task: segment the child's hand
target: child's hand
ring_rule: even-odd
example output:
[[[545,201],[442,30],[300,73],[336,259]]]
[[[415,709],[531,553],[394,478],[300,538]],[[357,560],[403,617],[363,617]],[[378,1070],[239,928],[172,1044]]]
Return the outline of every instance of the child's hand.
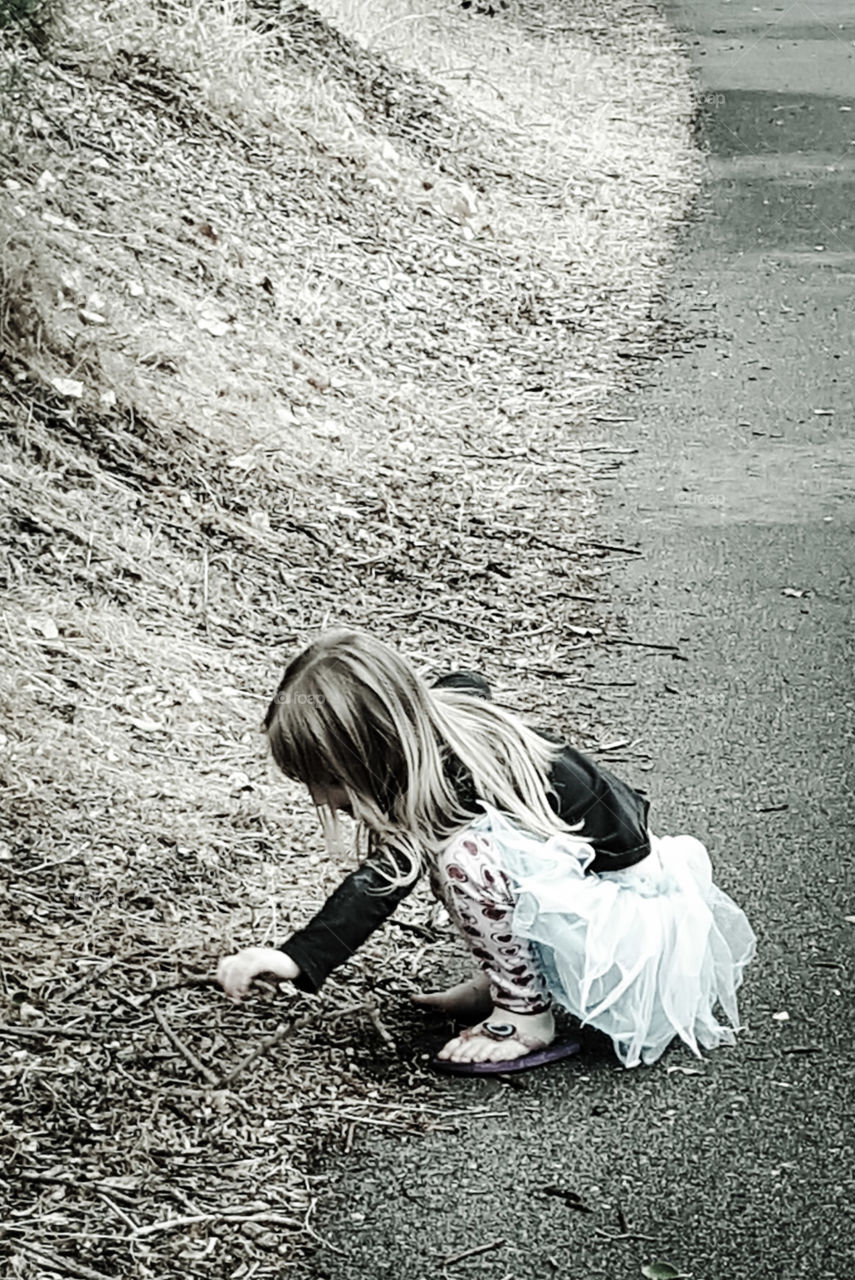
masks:
[[[266,947],[251,947],[220,960],[217,972],[217,980],[231,999],[239,1000],[245,996],[253,979],[262,974],[269,974],[280,980],[294,980],[300,975],[299,966],[286,954],[278,949]]]

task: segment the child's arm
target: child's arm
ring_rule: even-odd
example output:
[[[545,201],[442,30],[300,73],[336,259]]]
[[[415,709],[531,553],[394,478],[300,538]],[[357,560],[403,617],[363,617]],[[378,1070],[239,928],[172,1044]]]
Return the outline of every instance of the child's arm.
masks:
[[[389,888],[387,879],[372,862],[366,861],[347,877],[306,927],[293,935],[281,948],[251,947],[223,959],[218,966],[217,979],[229,997],[238,1000],[245,996],[253,979],[264,974],[293,982],[298,989],[313,993],[319,989],[331,971],[350,958],[362,943],[385,921],[414,886],[415,881]]]
[[[347,876],[309,923],[284,943],[282,949],[299,970],[294,984],[301,990],[313,993],[319,989],[331,971],[349,959],[359,947],[394,911],[399,904],[413,889],[415,882],[391,887],[387,878],[370,859],[363,863]]]

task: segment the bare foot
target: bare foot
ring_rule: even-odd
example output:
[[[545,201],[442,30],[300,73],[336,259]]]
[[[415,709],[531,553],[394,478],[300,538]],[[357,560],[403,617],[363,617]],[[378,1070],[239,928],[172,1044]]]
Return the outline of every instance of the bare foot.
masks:
[[[492,1008],[492,1002],[489,991],[489,980],[485,974],[480,974],[443,992],[433,993],[421,993],[412,995],[412,1000],[422,1006],[461,1019],[479,1019],[489,1015]]]
[[[483,1023],[470,1029],[448,1042],[438,1054],[439,1059],[457,1062],[497,1062],[510,1061],[550,1045],[555,1035],[554,1019],[551,1010],[539,1014],[529,1015],[512,1014],[495,1008],[489,1022],[493,1024],[512,1024],[519,1034],[505,1039],[496,1039],[484,1034],[479,1034]]]

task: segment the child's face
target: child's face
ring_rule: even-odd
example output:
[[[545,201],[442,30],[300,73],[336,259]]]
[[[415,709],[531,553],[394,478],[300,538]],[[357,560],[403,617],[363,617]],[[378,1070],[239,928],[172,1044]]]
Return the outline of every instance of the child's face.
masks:
[[[340,811],[352,817],[352,808],[345,788],[335,784],[324,786],[315,785],[309,787],[313,803],[316,807],[325,806],[331,809]]]

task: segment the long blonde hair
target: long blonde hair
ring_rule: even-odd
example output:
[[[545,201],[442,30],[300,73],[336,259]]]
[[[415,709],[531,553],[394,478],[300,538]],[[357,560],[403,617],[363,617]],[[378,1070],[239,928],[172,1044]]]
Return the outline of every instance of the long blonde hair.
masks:
[[[549,805],[549,768],[561,750],[526,726],[514,713],[458,689],[430,689],[406,660],[381,642],[359,631],[341,628],[326,632],[292,657],[263,722],[276,763],[285,774],[314,790],[340,785],[346,791],[353,815],[368,838],[368,852],[387,851],[389,886],[410,883],[450,838],[478,817],[477,799],[485,800],[527,831],[547,837],[570,829]],[[467,799],[453,777],[471,775],[472,795]],[[334,822],[333,813],[321,814],[326,832]]]

